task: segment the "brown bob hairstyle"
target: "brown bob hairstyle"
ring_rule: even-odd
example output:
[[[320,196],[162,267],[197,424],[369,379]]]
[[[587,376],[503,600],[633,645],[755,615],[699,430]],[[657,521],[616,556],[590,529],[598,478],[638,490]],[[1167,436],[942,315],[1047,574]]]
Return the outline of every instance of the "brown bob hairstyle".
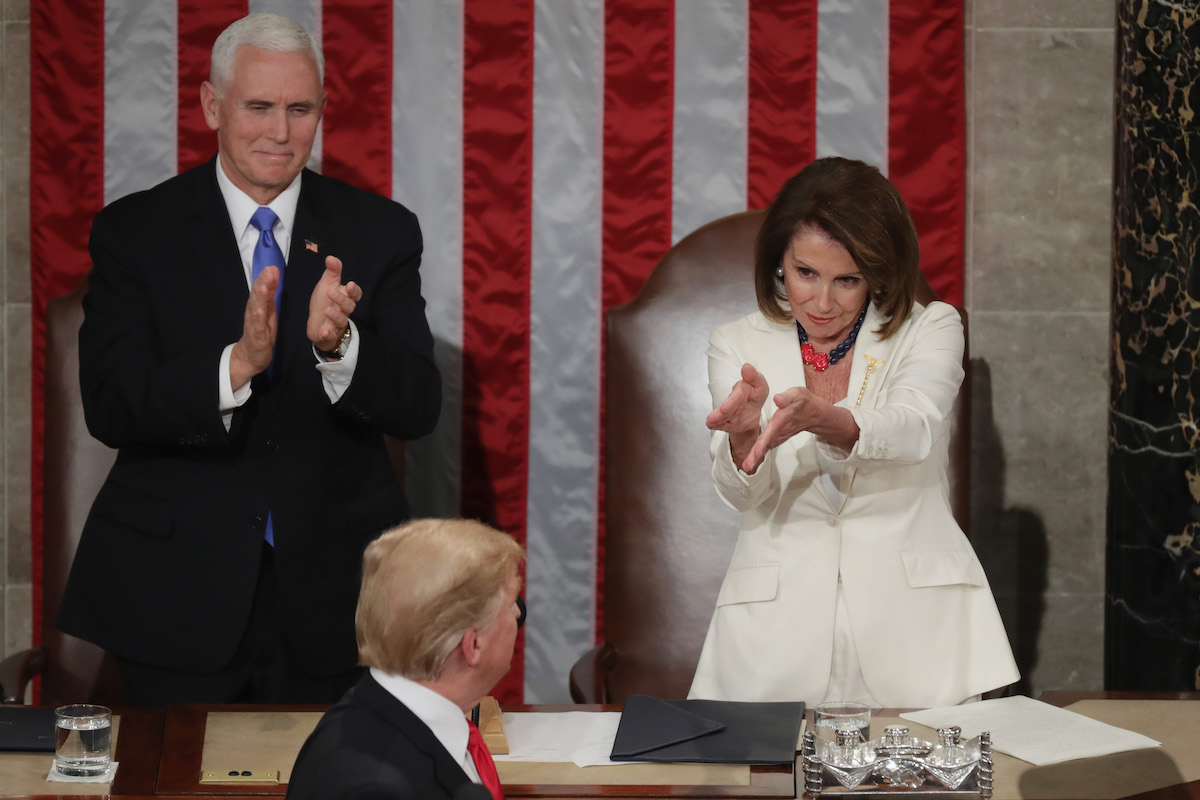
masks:
[[[501,610],[506,583],[518,575],[524,559],[524,549],[509,535],[476,521],[457,519],[419,519],[384,533],[366,548],[363,561],[363,580],[355,619],[360,663],[415,680],[436,679],[468,629],[485,627]]]
[[[776,276],[794,236],[808,227],[817,228],[845,247],[865,279],[870,300],[886,320],[876,333],[885,339],[897,331],[909,315],[921,282],[917,233],[907,208],[893,184],[874,167],[861,161],[832,157],[815,160],[786,182],[770,205],[755,243],[755,282],[759,309],[766,318],[778,322],[792,322],[782,279]]]

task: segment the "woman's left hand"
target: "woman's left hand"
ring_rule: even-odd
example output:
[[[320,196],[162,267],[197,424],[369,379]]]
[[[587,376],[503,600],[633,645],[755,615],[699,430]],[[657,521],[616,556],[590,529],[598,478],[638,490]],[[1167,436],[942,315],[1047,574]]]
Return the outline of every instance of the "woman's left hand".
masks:
[[[835,406],[803,387],[794,387],[777,394],[773,398],[777,408],[763,431],[756,440],[742,466],[743,471],[749,474],[754,473],[763,462],[768,452],[801,432],[812,431],[831,443],[848,450],[858,438],[859,430],[849,410]]]

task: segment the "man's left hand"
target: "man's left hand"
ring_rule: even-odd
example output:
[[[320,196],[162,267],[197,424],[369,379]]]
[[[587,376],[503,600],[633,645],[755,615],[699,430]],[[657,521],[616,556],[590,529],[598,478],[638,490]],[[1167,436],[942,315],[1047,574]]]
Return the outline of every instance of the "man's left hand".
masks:
[[[311,294],[309,315],[306,330],[307,336],[317,350],[331,351],[337,348],[350,317],[363,295],[361,288],[353,281],[341,284],[342,262],[336,256],[327,256],[325,262],[327,268]]]

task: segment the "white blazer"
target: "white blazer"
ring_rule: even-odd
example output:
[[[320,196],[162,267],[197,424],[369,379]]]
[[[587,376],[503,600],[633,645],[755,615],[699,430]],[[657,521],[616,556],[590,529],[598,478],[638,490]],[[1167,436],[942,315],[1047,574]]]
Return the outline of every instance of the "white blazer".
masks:
[[[822,701],[829,684],[839,572],[864,680],[872,695],[886,707],[927,707],[954,703],[1015,681],[1019,675],[990,587],[973,549],[952,516],[946,475],[950,412],[962,379],[963,328],[955,308],[936,301],[927,308],[917,305],[904,325],[886,341],[875,335],[883,319],[871,305],[852,353],[848,398],[861,435],[849,453],[818,442],[812,433],[801,433],[774,450],[753,476],[733,466],[727,433],[713,432],[710,445],[716,489],[726,504],[743,513],[741,533],[721,589],[689,697],[747,701]],[[714,331],[707,355],[714,408],[728,397],[744,363],[752,363],[767,379],[771,395],[806,383],[795,325],[773,323],[757,312]],[[842,500],[836,508],[821,486],[816,447],[843,463]],[[775,408],[769,398],[763,410],[764,426]]]

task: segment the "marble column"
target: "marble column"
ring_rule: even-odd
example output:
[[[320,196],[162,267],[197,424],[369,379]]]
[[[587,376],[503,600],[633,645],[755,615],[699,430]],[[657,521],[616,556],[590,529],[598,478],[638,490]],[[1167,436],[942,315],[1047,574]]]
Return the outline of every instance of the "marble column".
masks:
[[[1200,6],[1194,1],[1118,0],[1114,197],[1114,270],[1112,319],[1105,659],[1107,689],[1200,690],[1200,368],[1200,43]]]

